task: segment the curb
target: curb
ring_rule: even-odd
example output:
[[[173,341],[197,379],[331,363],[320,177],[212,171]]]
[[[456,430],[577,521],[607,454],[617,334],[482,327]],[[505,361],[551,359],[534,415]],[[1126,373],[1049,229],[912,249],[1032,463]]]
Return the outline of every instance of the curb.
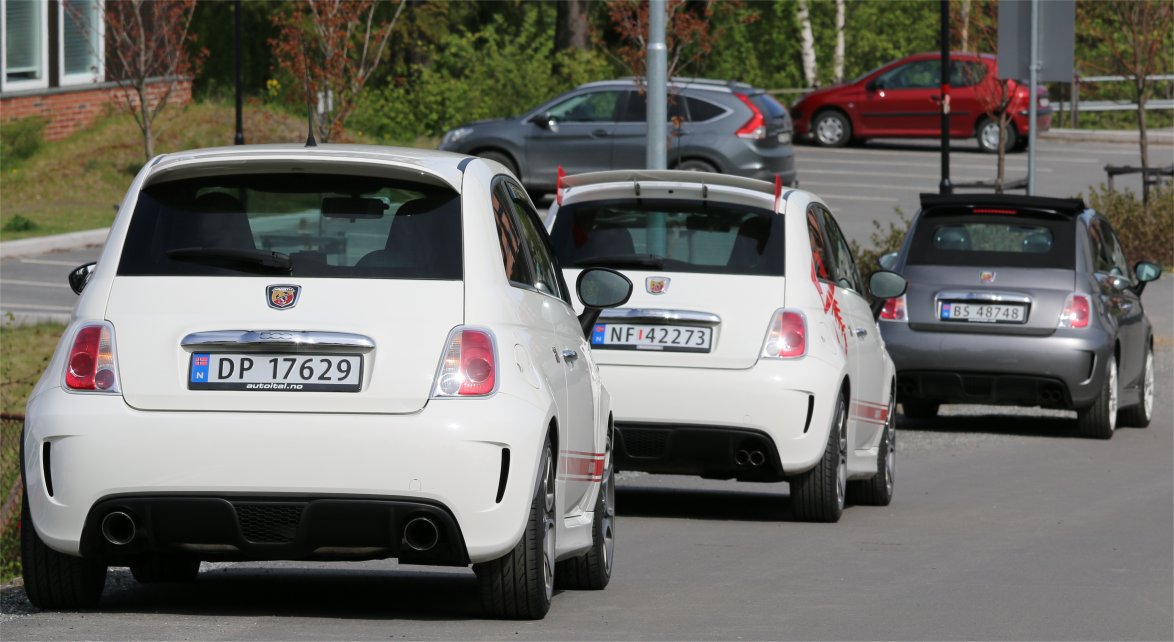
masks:
[[[1072,142],[1130,143],[1135,145],[1139,144],[1139,133],[1135,130],[1086,130],[1054,128],[1036,135],[1042,140]],[[1152,145],[1174,145],[1174,129],[1166,128],[1147,130],[1148,143]]]
[[[92,230],[49,236],[24,239],[14,241],[0,242],[0,258],[5,258],[35,255],[57,250],[68,250],[77,248],[104,244],[110,228],[101,228]]]

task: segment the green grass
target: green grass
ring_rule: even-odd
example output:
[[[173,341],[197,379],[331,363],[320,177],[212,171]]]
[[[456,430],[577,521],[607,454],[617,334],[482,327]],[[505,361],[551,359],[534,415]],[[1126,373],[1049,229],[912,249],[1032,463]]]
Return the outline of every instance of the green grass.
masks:
[[[64,327],[59,324],[44,324],[21,326],[4,323],[0,328],[0,410],[7,415],[23,414],[25,402],[32,388],[46,367]],[[0,424],[0,503],[5,501],[19,477],[19,444],[22,422],[17,420],[2,420]],[[18,509],[12,521],[4,526],[4,532],[0,540],[0,583],[6,582],[20,575],[19,549]]]

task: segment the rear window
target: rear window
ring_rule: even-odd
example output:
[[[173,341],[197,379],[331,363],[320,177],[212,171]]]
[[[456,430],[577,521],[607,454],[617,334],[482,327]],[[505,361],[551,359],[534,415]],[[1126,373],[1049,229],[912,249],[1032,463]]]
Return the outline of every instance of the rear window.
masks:
[[[769,94],[762,92],[760,93],[747,95],[751,102],[762,112],[764,117],[768,119],[783,118],[787,113],[786,108],[777,100]]]
[[[559,210],[551,236],[560,263],[565,267],[606,266],[621,268],[683,272],[783,276],[783,219],[766,209],[702,201],[670,199],[618,199],[569,205]]]
[[[907,261],[911,265],[954,265],[984,267],[999,266],[1073,269],[1075,264],[1075,247],[1073,225],[1070,221],[1033,219],[1009,216],[936,216],[924,216],[916,229]]]
[[[244,274],[288,275],[298,277],[462,279],[461,222],[459,194],[433,186],[383,178],[324,174],[297,174],[283,173],[204,177],[153,184],[142,191],[133,215],[117,273],[124,276],[238,276]]]

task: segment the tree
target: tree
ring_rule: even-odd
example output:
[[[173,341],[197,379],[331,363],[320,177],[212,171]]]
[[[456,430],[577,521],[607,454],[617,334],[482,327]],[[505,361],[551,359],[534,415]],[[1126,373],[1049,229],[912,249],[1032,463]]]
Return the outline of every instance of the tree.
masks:
[[[798,0],[797,9],[797,18],[801,28],[800,36],[802,61],[805,82],[810,88],[819,86],[817,71],[817,64],[815,43],[809,9],[806,0]]]
[[[1131,82],[1132,97],[1138,105],[1137,118],[1143,182],[1149,166],[1146,102],[1153,88],[1149,76],[1170,70],[1171,31],[1174,24],[1174,5],[1167,0],[1114,1],[1077,3],[1077,31],[1085,39],[1091,39],[1100,43],[1101,55],[1094,59],[1080,61],[1082,68],[1126,76]],[[1148,190],[1142,190],[1147,213],[1149,209]]]
[[[689,3],[684,0],[666,0],[665,42],[667,53],[667,77],[672,78],[681,70],[698,65],[710,54],[715,43],[720,41],[725,30],[712,26],[719,14],[738,15],[741,22],[754,21],[758,15],[749,12],[741,13],[741,1],[735,0]],[[608,15],[615,33],[620,37],[620,43],[613,53],[639,80],[646,76],[649,3],[645,0],[612,0],[607,4]]]
[[[845,0],[835,0],[835,47],[833,59],[833,83],[838,84],[844,82],[845,36]]]
[[[108,76],[116,83],[119,103],[134,119],[142,134],[146,161],[154,157],[154,143],[159,130],[155,120],[169,103],[170,96],[180,83],[191,78],[207,54],[206,50],[189,47],[195,38],[188,32],[196,0],[110,0],[99,3],[99,10],[104,17],[107,45],[105,53]],[[81,24],[87,23],[79,17],[87,8],[67,2],[66,9]]]
[[[588,50],[590,43],[590,34],[587,7],[587,0],[563,0],[556,3],[557,12],[554,39],[554,51],[557,52],[572,48],[583,50]]]
[[[1007,109],[1013,98],[1009,79],[998,79],[992,74],[988,73],[985,65],[964,65],[957,76],[973,86],[974,93],[987,118],[997,123],[999,133],[995,185],[995,193],[1002,193],[1005,180],[1005,171],[1007,132],[1013,114]],[[996,53],[998,43],[998,13],[997,0],[980,1],[972,7],[971,0],[954,0],[963,7],[961,11],[950,10],[952,39],[958,40],[965,39],[973,43],[975,53]],[[960,64],[952,61],[952,65]]]
[[[318,106],[314,127],[319,140],[327,142],[340,132],[346,119],[356,107],[367,80],[380,64],[389,36],[404,7],[403,1],[395,3],[394,12],[388,20],[384,11],[390,5],[369,0],[302,0],[275,14],[273,20],[279,36],[269,41],[279,65],[303,92],[308,107]],[[377,15],[384,15],[383,19],[377,21]]]

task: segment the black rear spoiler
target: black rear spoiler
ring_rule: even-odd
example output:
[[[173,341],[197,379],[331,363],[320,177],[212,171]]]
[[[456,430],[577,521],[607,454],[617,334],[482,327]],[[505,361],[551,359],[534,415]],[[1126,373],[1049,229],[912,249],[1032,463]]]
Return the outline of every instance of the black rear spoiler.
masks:
[[[1087,209],[1083,200],[1078,198],[1059,198],[1005,194],[993,194],[973,193],[945,195],[922,193],[920,197],[922,211],[941,208],[951,209],[955,213],[959,210],[971,210],[977,208],[994,208],[1031,210],[1032,212],[1049,213],[1066,217],[1076,217]]]

